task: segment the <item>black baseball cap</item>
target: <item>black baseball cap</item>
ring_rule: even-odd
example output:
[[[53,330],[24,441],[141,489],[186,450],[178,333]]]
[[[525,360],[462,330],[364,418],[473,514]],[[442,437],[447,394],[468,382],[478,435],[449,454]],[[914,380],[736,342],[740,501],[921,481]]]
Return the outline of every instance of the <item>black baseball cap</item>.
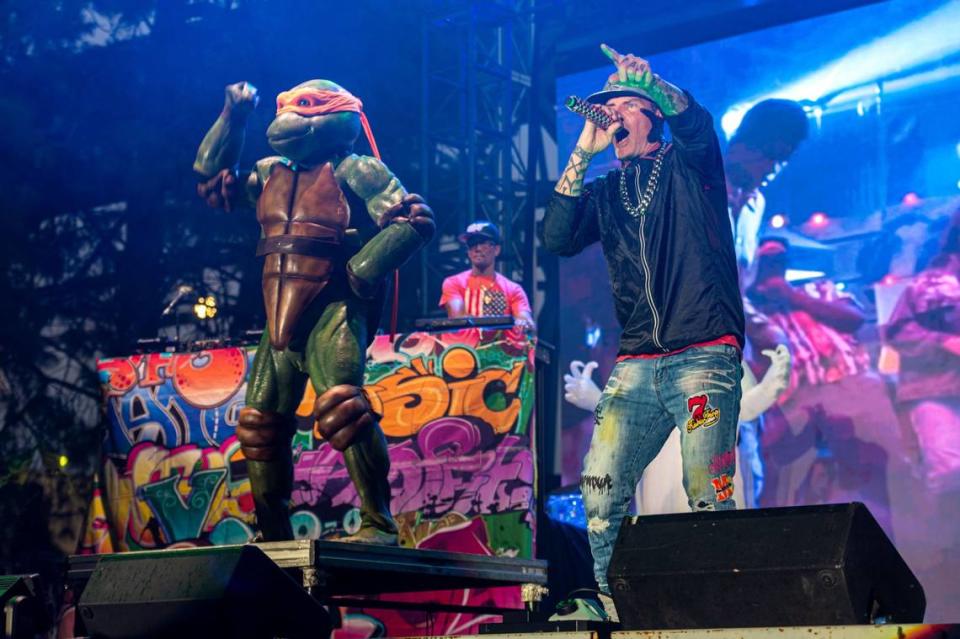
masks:
[[[465,232],[460,235],[458,239],[463,243],[467,243],[470,238],[482,238],[490,240],[497,244],[501,244],[501,235],[499,229],[494,223],[487,221],[477,221],[472,223],[466,228]]]

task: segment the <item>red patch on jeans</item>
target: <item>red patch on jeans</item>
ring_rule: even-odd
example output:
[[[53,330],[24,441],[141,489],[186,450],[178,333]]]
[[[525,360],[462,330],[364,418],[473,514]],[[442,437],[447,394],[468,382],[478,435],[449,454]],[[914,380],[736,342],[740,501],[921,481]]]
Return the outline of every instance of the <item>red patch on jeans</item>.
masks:
[[[732,450],[728,450],[713,457],[709,466],[709,474],[719,474],[720,472],[733,466],[735,462],[735,452]]]
[[[707,393],[695,396],[689,397],[687,401],[688,410],[692,416],[686,421],[686,431],[689,433],[701,427],[706,428],[712,427],[719,421],[720,415],[720,410],[709,406],[709,399]]]
[[[710,480],[715,490],[717,501],[721,502],[726,500],[733,496],[734,493],[734,489],[731,477],[726,474],[722,474]]]

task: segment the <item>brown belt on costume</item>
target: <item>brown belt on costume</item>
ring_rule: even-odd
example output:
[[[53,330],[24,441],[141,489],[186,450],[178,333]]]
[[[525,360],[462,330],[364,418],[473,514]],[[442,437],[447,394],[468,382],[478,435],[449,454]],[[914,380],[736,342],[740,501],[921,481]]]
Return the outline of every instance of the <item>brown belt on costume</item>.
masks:
[[[300,255],[315,257],[333,257],[339,250],[340,244],[336,239],[319,238],[295,235],[279,235],[259,239],[256,255],[261,256],[274,253]]]

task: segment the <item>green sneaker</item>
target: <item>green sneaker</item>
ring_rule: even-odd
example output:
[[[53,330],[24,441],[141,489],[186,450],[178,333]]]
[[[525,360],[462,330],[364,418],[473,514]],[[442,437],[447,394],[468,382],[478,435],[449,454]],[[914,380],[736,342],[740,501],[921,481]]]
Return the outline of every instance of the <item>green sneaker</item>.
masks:
[[[556,607],[557,612],[550,617],[548,621],[594,621],[605,622],[609,620],[606,612],[595,600],[575,598],[559,602]]]
[[[598,596],[599,601],[607,615],[610,622],[619,623],[619,616],[615,606],[615,604],[611,596],[603,593],[599,593]]]

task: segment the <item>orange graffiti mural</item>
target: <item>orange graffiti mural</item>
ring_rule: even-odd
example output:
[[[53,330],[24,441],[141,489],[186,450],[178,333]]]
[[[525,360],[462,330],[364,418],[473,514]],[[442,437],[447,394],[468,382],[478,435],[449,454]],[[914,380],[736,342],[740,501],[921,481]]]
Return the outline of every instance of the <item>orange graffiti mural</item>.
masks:
[[[158,386],[170,379],[179,395],[189,404],[201,409],[219,406],[236,394],[244,382],[247,368],[247,352],[241,348],[226,348],[192,353],[158,353],[103,360],[97,365],[107,397],[121,397],[137,386],[143,387]]]
[[[482,370],[475,350],[464,345],[452,345],[437,356],[419,356],[400,366],[386,376],[365,386],[372,408],[382,416],[381,427],[388,437],[409,437],[434,420],[446,416],[465,416],[479,418],[490,424],[497,434],[509,433],[515,425],[521,410],[520,387],[525,366],[522,360],[514,361],[510,368],[487,367]],[[316,396],[310,384],[298,408],[297,414],[302,417],[310,417]],[[495,395],[502,398],[503,406],[491,406],[489,399]]]

